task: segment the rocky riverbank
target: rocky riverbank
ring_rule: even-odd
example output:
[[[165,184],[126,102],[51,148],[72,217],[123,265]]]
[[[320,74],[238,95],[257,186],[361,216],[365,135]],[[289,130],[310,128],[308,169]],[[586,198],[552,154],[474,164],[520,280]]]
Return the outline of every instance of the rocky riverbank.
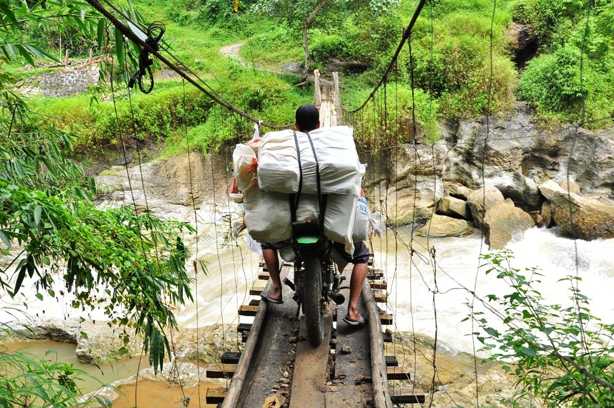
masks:
[[[501,249],[514,237],[532,227],[557,227],[564,236],[588,240],[614,237],[614,128],[594,132],[569,126],[556,129],[541,129],[533,123],[530,111],[523,105],[518,105],[509,118],[494,118],[487,126],[485,120],[460,122],[441,126],[443,138],[433,145],[422,143],[401,145],[396,151],[385,151],[382,157],[367,157],[371,169],[366,180],[366,187],[373,207],[387,214],[388,224],[397,226],[416,222],[419,235],[430,235],[436,237],[469,235],[472,226],[483,230],[488,244],[494,249]]]

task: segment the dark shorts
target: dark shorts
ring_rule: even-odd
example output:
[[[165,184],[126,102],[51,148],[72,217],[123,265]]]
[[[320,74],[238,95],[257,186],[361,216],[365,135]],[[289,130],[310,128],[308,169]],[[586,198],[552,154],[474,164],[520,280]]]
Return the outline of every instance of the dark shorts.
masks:
[[[355,264],[364,264],[368,263],[369,257],[369,252],[367,247],[363,241],[354,242],[354,252],[352,256],[351,256],[345,252],[344,245],[340,243],[334,243],[334,246],[337,251],[345,257],[346,261]]]
[[[333,243],[335,250],[344,257],[347,262],[355,264],[364,264],[368,263],[369,257],[369,252],[367,247],[363,241],[354,242],[354,252],[352,256],[351,256],[345,252],[344,245],[340,243]],[[290,242],[283,241],[285,242],[273,243],[260,243],[263,250],[269,249],[278,250],[285,247],[291,245]]]

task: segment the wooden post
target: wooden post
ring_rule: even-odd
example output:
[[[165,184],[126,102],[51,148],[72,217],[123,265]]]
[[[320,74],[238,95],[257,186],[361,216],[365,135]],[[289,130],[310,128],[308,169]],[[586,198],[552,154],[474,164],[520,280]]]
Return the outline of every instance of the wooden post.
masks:
[[[342,123],[343,118],[343,114],[341,102],[340,84],[339,73],[337,72],[333,72],[333,80],[334,90],[333,94],[334,108],[336,112],[335,118],[337,123],[335,125]]]
[[[319,70],[314,70],[314,100],[316,107],[320,108],[320,107],[322,103],[322,97],[320,79],[320,74]]]

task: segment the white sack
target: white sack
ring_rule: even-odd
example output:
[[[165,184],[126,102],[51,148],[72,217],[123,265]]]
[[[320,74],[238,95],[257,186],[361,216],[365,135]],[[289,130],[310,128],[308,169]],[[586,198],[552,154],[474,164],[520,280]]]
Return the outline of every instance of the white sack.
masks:
[[[288,240],[292,237],[290,207],[288,195],[284,194],[264,192],[256,188],[252,188],[245,193],[245,214],[244,221],[250,235],[257,241],[263,243],[275,243]],[[356,195],[329,195],[327,205],[324,227],[325,236],[329,239],[343,244],[345,249],[349,254],[353,254],[353,245],[352,234],[356,209]],[[301,222],[318,221],[318,210],[317,195],[302,195],[297,210],[297,220]]]
[[[368,206],[368,202],[365,197],[361,197],[357,199],[356,206],[356,212],[354,224],[352,237],[354,242],[362,241],[366,241],[368,239],[369,231],[369,224],[370,214]]]
[[[357,198],[354,194],[344,195],[332,194],[328,195],[324,226],[325,237],[333,241],[343,244],[345,251],[349,254],[353,254],[354,250],[353,230],[354,226],[356,211],[356,202]]]
[[[345,126],[339,126],[330,128],[320,128],[310,132],[319,163],[322,194],[356,194],[359,188],[366,168],[360,163],[353,137],[353,129]],[[267,133],[263,138],[258,157],[258,184],[263,191],[286,193],[298,193],[300,174],[296,146],[294,138],[294,131],[290,130]],[[302,192],[308,194],[317,194],[316,164],[313,152],[306,133],[296,132],[300,150],[303,178]]]
[[[232,159],[233,157],[233,173],[237,181],[237,186],[240,191],[246,191],[251,187],[256,185],[256,173],[252,166],[253,162],[256,158],[256,153],[253,148],[245,144],[237,144],[233,152]]]

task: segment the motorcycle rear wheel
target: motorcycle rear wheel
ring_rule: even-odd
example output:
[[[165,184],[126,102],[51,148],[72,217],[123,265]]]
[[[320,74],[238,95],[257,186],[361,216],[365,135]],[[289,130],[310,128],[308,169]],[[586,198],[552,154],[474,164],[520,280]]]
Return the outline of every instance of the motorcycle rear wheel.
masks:
[[[319,257],[310,257],[304,260],[305,273],[304,278],[304,298],[303,307],[307,331],[307,336],[308,340],[313,347],[317,347],[323,342],[324,328],[324,310],[322,302],[322,278],[321,261]]]

